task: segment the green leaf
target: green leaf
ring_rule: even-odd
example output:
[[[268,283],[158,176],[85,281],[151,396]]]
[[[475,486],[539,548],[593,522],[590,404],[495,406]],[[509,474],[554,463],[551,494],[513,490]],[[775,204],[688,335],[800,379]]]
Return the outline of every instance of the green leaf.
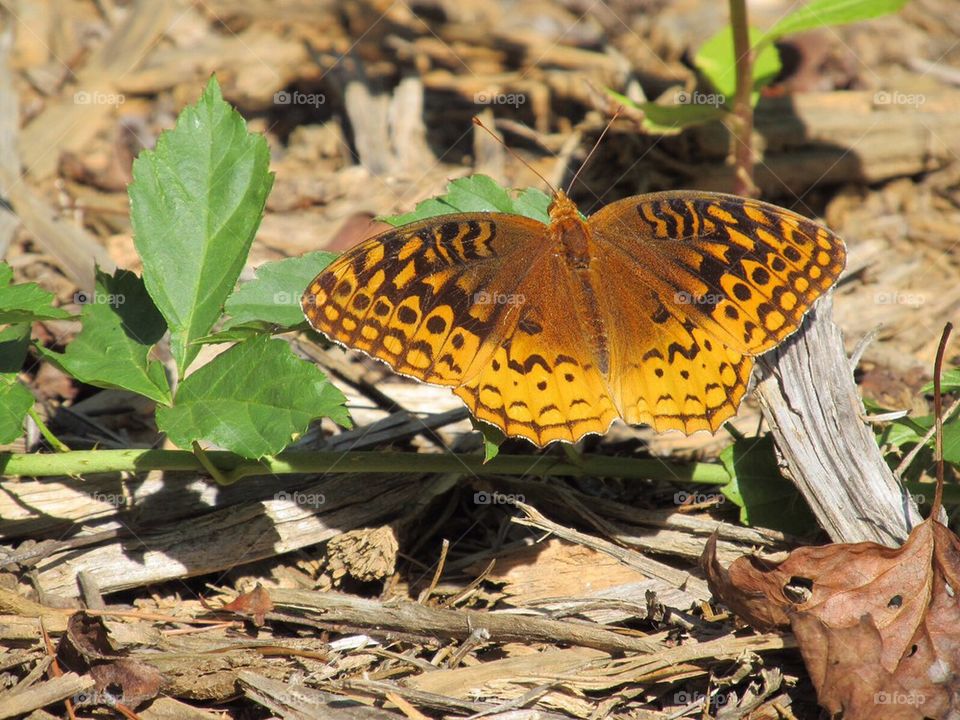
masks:
[[[166,324],[146,291],[143,281],[132,272],[119,269],[113,276],[97,270],[94,293],[86,295],[82,313],[82,329],[62,354],[38,347],[43,356],[80,381],[97,387],[123,389],[138,393],[165,405],[171,402],[170,388],[162,364],[148,359],[151,349],[166,332]]]
[[[881,434],[880,441],[898,448],[906,450],[920,442],[932,426],[934,421],[933,415],[900,419],[892,422]],[[954,419],[943,425],[943,453],[945,462],[960,466],[960,419]],[[932,451],[936,446],[935,436],[931,436],[925,445]],[[931,458],[928,453],[917,459],[928,466]]]
[[[762,41],[767,44],[787,34],[800,32],[824,26],[835,26],[869,19],[899,11],[906,4],[907,0],[812,0],[782,19],[763,35]]]
[[[746,438],[738,439],[721,453],[720,459],[732,480],[720,490],[724,496],[740,508],[740,521],[746,525],[773,528],[799,536],[808,535],[818,527],[816,520],[802,496],[791,482],[781,475],[776,459],[772,438],[766,435],[761,438]]]
[[[721,102],[731,109],[736,90],[736,68],[732,29],[728,26],[714,35],[701,46],[694,59],[694,63],[710,83],[723,97]],[[760,46],[759,42],[764,35],[758,30],[750,27],[749,37],[754,53],[754,60],[752,73],[753,87],[752,104],[756,104],[758,97],[757,90],[772,81],[780,73],[781,65],[778,51],[773,46],[766,44]]]
[[[255,458],[278,453],[291,442],[294,436],[303,432],[314,418],[326,417],[343,426],[351,426],[344,396],[317,367],[296,357],[287,343],[262,335],[232,347],[187,377],[178,388],[173,407],[157,409],[157,426],[180,448],[190,448],[194,441],[205,441],[248,458]]]
[[[531,189],[526,190],[516,197],[486,175],[475,175],[455,180],[448,184],[446,192],[443,196],[422,201],[409,213],[381,218],[385,222],[395,226],[399,226],[428,218],[463,212],[500,212],[524,215],[545,223],[549,222],[547,208],[551,200],[549,196],[537,190]]]
[[[10,443],[20,437],[23,432],[23,422],[27,413],[33,405],[34,399],[32,394],[17,378],[17,373],[0,373],[0,445]]]
[[[500,446],[506,440],[506,436],[501,429],[489,423],[477,419],[471,415],[470,420],[475,430],[480,432],[483,440],[484,458],[484,463],[491,461],[499,454]]]
[[[269,170],[269,150],[263,136],[248,134],[242,117],[223,100],[216,78],[212,78],[198,103],[183,110],[174,129],[161,134],[154,151],[143,151],[133,165],[134,180],[129,189],[135,246],[143,261],[146,287],[170,327],[172,352],[181,377],[200,349],[194,340],[208,334],[221,314],[223,303],[235,286],[260,222],[273,177]]]
[[[29,348],[31,328],[30,323],[23,323],[9,326],[0,331],[0,373],[19,373],[22,367]]]
[[[626,96],[608,89],[607,94],[618,102],[643,111],[643,129],[652,135],[678,135],[684,128],[700,125],[722,119],[727,113],[719,97],[715,98],[716,102],[701,103],[692,101],[702,96],[690,93],[677,93],[677,100],[690,99],[686,104],[666,105],[654,102],[636,103]]]
[[[48,292],[39,287],[36,283],[11,284],[13,276],[12,268],[4,263],[0,263],[0,324],[30,322],[38,320],[62,319],[70,317],[69,313],[59,308],[55,308],[51,306],[54,297],[53,293]]]
[[[960,388],[960,368],[954,368],[943,373],[941,377],[941,392],[946,393],[957,392]],[[932,381],[922,387],[920,392],[925,393],[932,393],[934,390],[934,385]]]
[[[232,317],[222,326],[224,330],[255,321],[270,323],[287,329],[305,322],[300,303],[301,297],[313,278],[337,256],[333,253],[317,251],[302,256],[264,264],[255,270],[256,279],[241,285],[225,302],[225,312]]]

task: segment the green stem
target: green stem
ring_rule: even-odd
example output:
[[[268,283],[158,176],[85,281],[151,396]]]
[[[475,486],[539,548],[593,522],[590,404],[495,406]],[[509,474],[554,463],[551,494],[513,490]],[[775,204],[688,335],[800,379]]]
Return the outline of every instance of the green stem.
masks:
[[[309,473],[454,473],[483,475],[619,477],[629,479],[654,478],[684,483],[723,484],[730,480],[722,465],[708,463],[676,464],[654,459],[636,459],[601,456],[585,456],[575,465],[560,458],[501,455],[485,464],[481,455],[366,452],[347,453],[292,451],[259,460],[249,460],[226,451],[207,451],[204,457],[223,474],[228,482],[255,475]],[[0,476],[44,477],[101,473],[164,471],[206,472],[199,459],[190,451],[149,449],[76,451],[59,454],[24,454],[0,453]]]
[[[32,407],[27,411],[30,416],[37,425],[40,432],[50,445],[59,453],[69,452],[70,448],[56,437],[49,429],[37,411]]]
[[[753,112],[751,101],[753,86],[753,52],[750,47],[749,28],[745,0],[729,0],[730,18],[732,31],[736,73],[736,85],[733,114],[730,120],[732,126],[732,141],[734,148],[735,172],[734,193],[743,196],[754,197],[757,192],[754,182],[753,171],[754,161],[752,148]]]

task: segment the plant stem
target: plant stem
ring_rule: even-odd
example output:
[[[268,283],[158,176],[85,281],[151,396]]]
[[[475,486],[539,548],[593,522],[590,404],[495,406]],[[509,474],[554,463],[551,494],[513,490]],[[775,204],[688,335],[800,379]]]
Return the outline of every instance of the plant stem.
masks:
[[[365,452],[347,453],[292,451],[259,460],[250,460],[226,451],[208,451],[204,455],[223,475],[228,482],[255,475],[309,473],[455,473],[486,475],[619,477],[629,479],[655,478],[685,483],[724,484],[730,479],[727,473],[719,464],[699,463],[685,465],[669,463],[654,459],[633,459],[602,456],[584,456],[577,466],[560,458],[501,455],[485,464],[481,455]],[[44,477],[101,473],[163,471],[206,472],[199,459],[190,451],[149,449],[76,451],[57,454],[26,454],[0,453],[0,476]]]
[[[750,46],[748,18],[745,0],[729,0],[730,19],[732,31],[736,73],[736,88],[734,100],[734,111],[729,120],[732,126],[731,138],[735,167],[734,193],[742,196],[755,197],[757,192],[753,177],[754,160],[752,147],[753,111],[751,100],[753,85],[753,52]]]

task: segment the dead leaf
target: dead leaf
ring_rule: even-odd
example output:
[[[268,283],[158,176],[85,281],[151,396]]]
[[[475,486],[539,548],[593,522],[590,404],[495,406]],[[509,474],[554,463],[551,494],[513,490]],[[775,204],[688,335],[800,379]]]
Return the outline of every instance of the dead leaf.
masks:
[[[266,613],[273,611],[274,606],[268,592],[258,583],[254,590],[239,596],[229,603],[223,606],[223,610],[231,611],[244,616],[250,617],[258,628],[264,624]]]
[[[87,661],[116,658],[120,655],[110,641],[107,628],[101,617],[88,614],[84,612],[77,612],[70,616],[67,627],[67,631],[61,640],[58,650],[58,656],[66,651],[70,651]]]
[[[89,672],[96,682],[95,688],[102,704],[110,704],[102,701],[109,698],[132,709],[158,695],[163,679],[162,673],[155,668],[130,658],[112,662],[93,665]]]
[[[755,557],[740,557],[725,571],[716,560],[715,537],[708,542],[701,560],[712,592],[746,621],[758,628],[791,625],[821,705],[832,713],[843,712],[844,720],[916,720],[960,717],[960,608],[955,594],[960,587],[960,538],[938,522],[929,519],[916,527],[899,550],[872,543],[842,544],[797,549],[780,564],[767,564]]]

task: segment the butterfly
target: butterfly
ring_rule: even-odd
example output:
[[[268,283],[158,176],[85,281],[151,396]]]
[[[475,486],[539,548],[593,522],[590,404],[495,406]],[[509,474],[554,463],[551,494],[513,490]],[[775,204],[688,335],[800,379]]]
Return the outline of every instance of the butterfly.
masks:
[[[492,212],[459,213],[421,220],[378,234],[341,255],[311,282],[301,300],[309,324],[335,342],[385,362],[396,372],[428,383],[452,387],[475,417],[542,447],[553,440],[573,442],[590,433],[605,433],[614,420],[685,432],[714,431],[735,412],[746,391],[754,357],[771,349],[798,330],[812,303],[834,285],[845,265],[845,243],[828,229],[796,213],[765,202],[717,193],[674,191],[629,197],[609,204],[585,219],[564,191],[554,191],[547,224],[521,215]]]

